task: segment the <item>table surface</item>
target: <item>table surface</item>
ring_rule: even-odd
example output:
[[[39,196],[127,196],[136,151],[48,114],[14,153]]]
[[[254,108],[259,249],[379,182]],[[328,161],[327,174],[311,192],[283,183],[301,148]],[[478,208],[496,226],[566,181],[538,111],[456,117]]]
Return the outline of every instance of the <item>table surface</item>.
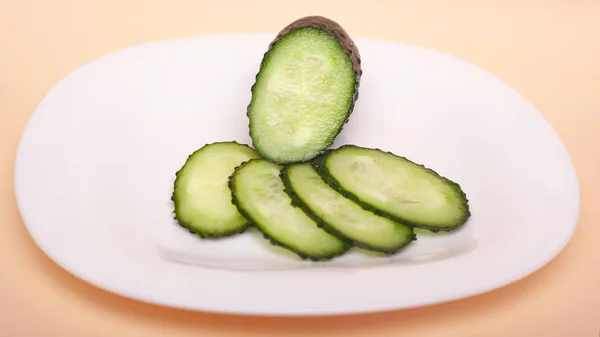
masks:
[[[20,1],[0,0],[0,336],[18,337],[145,336],[434,336],[597,337],[600,329],[600,208],[593,208],[600,185],[600,100],[600,1],[546,1],[524,0],[493,1],[455,0],[393,1],[373,0],[360,2],[315,0],[288,2],[278,0],[228,1],[119,0],[53,1],[38,0]],[[182,311],[140,303],[105,292],[75,278],[49,260],[33,243],[18,213],[13,192],[14,159],[19,138],[29,116],[48,90],[60,79],[85,62],[121,48],[157,40],[211,33],[274,32],[296,18],[313,14],[328,16],[341,23],[353,36],[385,39],[432,48],[466,60],[500,77],[519,91],[545,115],[565,143],[576,167],[581,186],[581,214],[577,230],[565,250],[545,267],[525,279],[489,293],[450,303],[416,309],[364,315],[322,318],[258,318]]]

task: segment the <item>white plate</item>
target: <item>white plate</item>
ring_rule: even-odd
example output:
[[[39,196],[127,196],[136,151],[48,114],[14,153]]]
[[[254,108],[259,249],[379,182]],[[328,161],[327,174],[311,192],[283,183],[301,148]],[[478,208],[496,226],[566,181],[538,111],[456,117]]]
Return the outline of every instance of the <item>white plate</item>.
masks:
[[[206,143],[229,140],[249,143],[245,109],[250,99],[250,90],[262,56],[274,34],[208,36],[151,43],[116,52],[81,67],[57,84],[40,104],[27,125],[18,150],[15,181],[18,204],[28,230],[42,250],[66,270],[98,287],[135,299],[173,307],[231,313],[275,315],[316,315],[358,313],[421,306],[475,295],[510,283],[540,268],[562,250],[574,231],[579,213],[579,194],[576,174],[564,146],[542,115],[515,91],[495,77],[467,63],[439,53],[405,45],[356,38],[362,55],[364,74],[356,109],[334,147],[347,143],[382,148],[418,161],[461,184],[470,199],[472,216],[464,229],[448,236],[423,236],[405,251],[392,257],[371,257],[354,252],[326,264],[300,261],[271,247],[254,231],[216,242],[200,240],[173,223],[171,197],[174,175],[189,154]]]

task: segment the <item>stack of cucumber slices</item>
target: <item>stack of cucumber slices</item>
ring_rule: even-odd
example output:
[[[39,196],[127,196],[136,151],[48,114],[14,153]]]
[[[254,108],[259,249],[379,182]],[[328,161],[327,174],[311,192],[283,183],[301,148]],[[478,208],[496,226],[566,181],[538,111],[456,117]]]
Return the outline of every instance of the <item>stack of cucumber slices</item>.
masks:
[[[262,60],[252,91],[252,99],[243,118],[248,118],[252,147],[232,141],[223,141],[207,144],[189,156],[182,168],[176,174],[173,196],[175,220],[202,238],[215,238],[238,234],[251,227],[258,229],[271,243],[286,248],[304,259],[329,260],[355,247],[386,254],[394,254],[414,241],[416,228],[437,232],[454,230],[464,225],[470,216],[468,201],[460,186],[430,169],[395,154],[378,149],[347,145],[334,149],[329,149],[354,109],[362,73],[359,52],[352,40],[340,25],[324,17],[310,16],[294,21],[282,30],[271,43]]]

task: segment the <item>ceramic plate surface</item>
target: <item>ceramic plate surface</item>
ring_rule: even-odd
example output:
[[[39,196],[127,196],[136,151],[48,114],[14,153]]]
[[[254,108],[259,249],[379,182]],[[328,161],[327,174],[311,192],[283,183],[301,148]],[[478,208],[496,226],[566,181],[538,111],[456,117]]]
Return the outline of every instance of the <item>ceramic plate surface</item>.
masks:
[[[209,142],[233,140],[250,145],[246,108],[259,63],[274,34],[204,36],[151,43],[113,53],[88,63],[63,79],[48,93],[29,120],[18,149],[15,178],[17,202],[27,228],[40,248],[62,267],[87,282],[123,296],[167,306],[215,312],[269,315],[321,315],[369,312],[427,305],[471,296],[509,284],[537,270],[558,254],[572,236],[579,215],[579,191],[575,170],[560,139],[538,110],[502,81],[472,65],[440,53],[406,45],[356,38],[363,59],[363,75],[357,107],[333,147],[348,144],[384,149],[416,161],[459,183],[469,197],[472,216],[463,229],[449,235],[421,236],[405,250],[391,257],[376,257],[353,251],[330,262],[305,262],[272,247],[254,231],[223,240],[204,241],[174,224],[170,197],[175,175],[189,154]]]

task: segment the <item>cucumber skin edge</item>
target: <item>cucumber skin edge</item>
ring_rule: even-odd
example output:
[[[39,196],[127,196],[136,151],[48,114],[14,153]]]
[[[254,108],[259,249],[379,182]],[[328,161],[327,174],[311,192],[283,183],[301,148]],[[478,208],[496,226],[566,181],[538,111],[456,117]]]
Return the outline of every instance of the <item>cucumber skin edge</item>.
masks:
[[[351,103],[344,120],[333,134],[331,138],[321,151],[312,157],[299,162],[303,163],[308,162],[322,154],[334,143],[338,135],[342,132],[344,125],[348,123],[353,112],[357,101],[359,97],[359,90],[361,79],[363,73],[361,65],[361,57],[358,49],[349,35],[340,25],[333,21],[324,17],[318,16],[308,16],[299,19],[291,23],[281,30],[270,43],[261,60],[258,72],[256,73],[254,82],[250,89],[252,97],[246,108],[246,115],[248,119],[249,136],[252,140],[252,145],[262,158],[276,164],[285,165],[292,163],[278,161],[265,155],[256,144],[252,124],[252,120],[250,111],[254,102],[255,88],[258,82],[264,66],[271,52],[279,40],[295,30],[306,28],[318,29],[334,37],[350,59],[353,65],[354,75],[354,92]],[[336,29],[338,34],[333,34]],[[344,43],[340,42],[342,39]]]
[[[202,239],[216,239],[228,237],[243,233],[249,228],[251,224],[249,221],[244,225],[231,231],[228,231],[217,234],[207,232],[195,229],[188,225],[184,222],[177,218],[177,201],[175,195],[175,186],[179,177],[180,173],[186,165],[189,159],[196,154],[200,152],[208,146],[215,144],[235,144],[239,145],[244,146],[255,151],[253,148],[246,144],[239,143],[235,141],[217,141],[219,142],[208,143],[204,145],[200,148],[191,153],[186,159],[185,163],[175,174],[176,178],[173,184],[174,188],[171,196],[171,200],[174,206],[173,217],[177,224],[189,231],[191,234],[195,234]]]
[[[244,233],[250,226],[251,224],[249,223],[232,231],[228,231],[217,234],[208,234],[207,232],[199,231],[190,227],[184,223],[180,221],[175,218],[176,222],[183,228],[192,234],[196,235],[202,239],[217,239],[229,237]]]
[[[263,158],[258,159],[251,159],[242,163],[237,167],[235,169],[233,173],[229,178],[228,186],[231,191],[232,198],[232,202],[241,214],[248,219],[250,223],[249,225],[255,228],[271,245],[280,247],[288,250],[295,254],[303,260],[308,260],[317,262],[331,260],[346,253],[352,246],[345,244],[344,248],[334,254],[319,256],[312,256],[304,253],[294,248],[280,242],[265,231],[263,230],[243,208],[239,203],[235,195],[235,183],[234,181],[236,173],[244,166],[254,161],[267,160]]]
[[[439,175],[436,171],[421,164],[416,163],[406,158],[378,148],[366,148],[355,145],[343,145],[336,149],[330,149],[310,162],[313,167],[319,174],[325,182],[329,184],[334,189],[346,197],[355,202],[365,209],[394,221],[413,227],[418,228],[425,229],[435,233],[442,231],[447,232],[453,231],[465,225],[471,215],[471,213],[467,197],[465,193],[462,189],[459,184],[443,176]],[[451,186],[463,200],[464,216],[457,221],[456,225],[450,226],[433,226],[414,222],[391,214],[363,201],[357,196],[345,190],[339,182],[330,173],[326,166],[326,161],[329,154],[335,151],[345,148],[352,148],[372,150],[377,151],[400,158],[421,167],[430,172]]]
[[[346,236],[341,232],[336,229],[314,213],[306,204],[295,192],[288,177],[287,169],[290,167],[288,166],[282,168],[280,175],[283,181],[285,187],[285,191],[290,197],[292,201],[292,205],[300,209],[315,222],[316,222],[319,227],[350,245],[367,250],[386,254],[387,255],[393,255],[401,250],[417,239],[416,235],[410,226],[412,234],[411,239],[401,246],[390,249],[384,249],[372,246],[364,243],[358,242]],[[374,211],[364,209],[376,215],[378,215]],[[404,225],[392,219],[389,219],[399,224],[400,225]]]

